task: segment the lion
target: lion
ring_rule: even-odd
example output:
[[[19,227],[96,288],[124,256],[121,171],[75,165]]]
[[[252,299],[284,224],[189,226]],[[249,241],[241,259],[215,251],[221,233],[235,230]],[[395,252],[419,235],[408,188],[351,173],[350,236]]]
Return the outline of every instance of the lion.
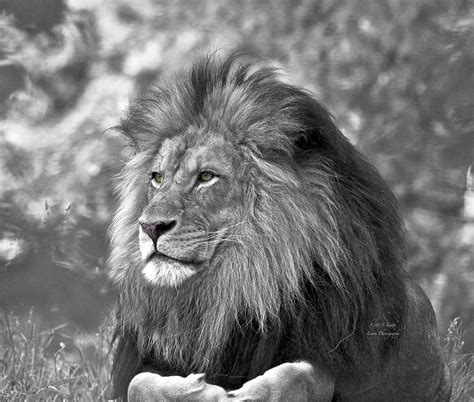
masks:
[[[119,206],[111,226],[111,276],[119,293],[115,314],[114,357],[111,379],[114,399],[149,400],[389,401],[444,401],[450,398],[450,376],[440,350],[435,314],[426,295],[405,273],[405,234],[395,198],[379,174],[341,133],[329,112],[309,92],[285,81],[276,69],[235,55],[223,59],[217,54],[199,59],[188,71],[154,87],[131,104],[118,129],[127,137],[134,152],[117,179]]]

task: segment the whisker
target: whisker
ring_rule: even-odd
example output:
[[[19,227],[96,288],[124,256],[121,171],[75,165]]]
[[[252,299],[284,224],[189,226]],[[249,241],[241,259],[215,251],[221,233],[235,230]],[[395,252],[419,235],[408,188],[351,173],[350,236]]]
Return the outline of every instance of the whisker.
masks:
[[[238,227],[238,226],[243,224],[249,221],[247,220],[243,220],[233,225],[226,227],[220,229],[216,231],[211,231],[207,233],[212,234],[216,234],[221,233],[233,228]]]
[[[245,245],[249,244],[242,239],[230,239],[222,238],[224,239],[219,239],[201,240],[193,243],[193,244],[198,246],[203,245],[217,245],[225,242]]]

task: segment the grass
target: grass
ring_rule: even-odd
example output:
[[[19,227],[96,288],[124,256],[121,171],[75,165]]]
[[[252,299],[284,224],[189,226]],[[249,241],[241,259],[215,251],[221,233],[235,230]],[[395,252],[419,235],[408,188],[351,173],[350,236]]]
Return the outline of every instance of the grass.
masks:
[[[459,317],[453,320],[450,324],[448,330],[445,340],[444,352],[446,357],[447,362],[452,374],[453,384],[451,401],[467,402],[474,400],[474,354],[464,354],[463,349],[464,343],[463,338],[462,323]]]
[[[21,320],[16,315],[3,313],[0,319],[0,401],[36,401],[40,400],[57,401],[102,401],[107,387],[111,364],[109,352],[110,333],[105,325],[96,335],[83,335],[69,336],[64,334],[67,329],[65,325],[48,330],[41,329],[41,320],[32,309],[29,316]],[[463,353],[463,335],[461,320],[457,318],[451,322],[445,341],[444,352],[453,376],[453,386],[452,401],[471,401],[474,390],[474,356]]]
[[[104,393],[107,387],[108,376],[110,369],[110,358],[108,354],[109,342],[109,335],[106,328],[100,329],[98,333],[92,336],[81,335],[77,336],[64,335],[67,329],[65,325],[48,330],[41,330],[41,321],[32,309],[29,316],[21,320],[12,314],[3,313],[0,319],[0,401],[36,401],[40,400],[57,401],[99,401],[104,400]]]

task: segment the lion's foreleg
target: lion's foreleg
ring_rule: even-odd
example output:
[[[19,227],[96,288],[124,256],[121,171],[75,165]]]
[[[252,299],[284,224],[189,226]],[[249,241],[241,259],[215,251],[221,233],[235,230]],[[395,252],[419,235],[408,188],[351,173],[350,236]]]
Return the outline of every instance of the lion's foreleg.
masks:
[[[241,388],[227,393],[223,388],[206,383],[204,379],[204,374],[192,374],[186,377],[173,376],[165,377],[152,373],[147,372],[136,375],[132,380],[128,389],[128,401],[133,402],[170,401],[242,401],[246,400],[275,402],[280,401],[304,402],[309,401],[331,401],[334,390],[334,381],[321,370],[307,362],[297,362],[295,363],[285,363],[271,369],[244,384]]]
[[[263,374],[246,383],[239,389],[228,393],[228,397],[232,400],[280,401],[306,402],[307,401],[331,401],[334,391],[334,381],[326,374],[321,370],[309,363],[305,362],[298,362],[294,363],[285,363],[275,367],[267,371]]]
[[[221,401],[226,400],[226,391],[220,387],[206,383],[204,379],[204,374],[192,374],[186,377],[174,376],[164,377],[154,373],[146,372],[136,375],[132,380],[128,389],[128,401],[133,402],[172,401]]]

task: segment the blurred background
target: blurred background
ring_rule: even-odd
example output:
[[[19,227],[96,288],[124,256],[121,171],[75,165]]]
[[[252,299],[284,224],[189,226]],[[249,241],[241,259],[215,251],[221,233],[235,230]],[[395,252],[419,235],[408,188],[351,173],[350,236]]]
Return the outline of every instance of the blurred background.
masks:
[[[291,81],[308,89],[330,109],[345,135],[376,165],[399,199],[409,235],[409,270],[428,293],[436,310],[441,333],[444,338],[451,320],[461,316],[465,352],[474,352],[474,212],[468,207],[474,196],[465,190],[466,172],[474,157],[474,4],[467,0],[382,0],[375,2],[360,0],[204,0],[197,2],[181,0],[0,0],[0,310],[4,352],[0,346],[0,395],[25,395],[70,397],[85,378],[69,371],[58,379],[57,367],[54,385],[39,382],[37,372],[19,358],[21,352],[34,359],[36,349],[28,351],[27,344],[42,348],[42,363],[52,359],[85,359],[88,347],[74,349],[78,332],[87,346],[88,333],[95,341],[92,352],[98,360],[97,335],[114,298],[106,273],[107,244],[106,231],[115,207],[111,182],[125,158],[122,139],[112,129],[131,98],[153,82],[189,65],[195,57],[217,50],[224,54],[236,50],[268,61],[286,71]],[[103,396],[102,383],[94,393],[86,391],[73,397],[95,399]],[[105,361],[95,363],[100,371]]]

